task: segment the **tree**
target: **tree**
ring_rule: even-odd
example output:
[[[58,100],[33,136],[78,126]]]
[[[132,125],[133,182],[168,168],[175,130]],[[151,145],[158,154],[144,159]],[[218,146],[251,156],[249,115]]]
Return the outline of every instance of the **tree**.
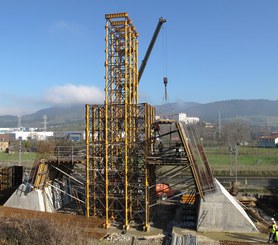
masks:
[[[23,152],[30,151],[30,149],[32,145],[28,140],[23,140],[21,143],[21,148]]]
[[[223,130],[223,142],[227,145],[233,145],[238,143],[249,142],[251,138],[251,129],[246,123],[239,121],[234,121],[236,122],[229,123],[224,125]]]

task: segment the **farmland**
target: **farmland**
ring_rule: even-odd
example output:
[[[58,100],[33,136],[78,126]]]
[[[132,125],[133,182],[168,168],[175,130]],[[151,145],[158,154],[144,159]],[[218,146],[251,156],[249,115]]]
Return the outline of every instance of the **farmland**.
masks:
[[[235,152],[230,153],[227,147],[206,147],[205,150],[211,167],[215,176],[222,176],[229,175],[230,171],[234,172],[236,168],[239,176],[278,176],[278,148],[257,148],[253,147],[239,146],[238,149],[238,155],[235,154]],[[28,168],[32,167],[33,163],[38,157],[38,153],[34,152],[24,152],[20,154],[17,152],[9,153],[4,153],[0,152],[0,161],[2,166],[18,165],[19,161],[24,167]]]
[[[236,155],[234,151],[230,153],[227,147],[209,147],[205,149],[211,167],[215,175],[229,175],[231,169],[233,173],[236,169],[239,176],[278,176],[278,148],[257,148],[253,147],[239,146],[238,149],[238,154]]]

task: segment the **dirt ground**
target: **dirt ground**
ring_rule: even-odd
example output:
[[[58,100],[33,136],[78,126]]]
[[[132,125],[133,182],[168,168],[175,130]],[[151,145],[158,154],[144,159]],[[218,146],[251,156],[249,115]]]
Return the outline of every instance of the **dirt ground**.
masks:
[[[192,230],[185,229],[174,227],[172,232],[176,233],[177,235],[182,236],[190,235],[196,237],[199,245],[218,245],[227,243],[228,244],[242,244],[242,245],[251,243],[254,244],[263,244],[267,242],[268,238],[268,234],[263,232],[253,233],[239,233],[217,232],[199,232]],[[125,234],[121,234],[121,231],[116,228],[112,227],[108,229],[108,235],[101,240],[99,244],[119,244],[128,245],[132,244],[147,245],[149,244],[154,245],[161,245],[159,244],[167,245],[171,245],[171,240],[169,236],[165,235],[161,229],[151,228],[149,232],[143,232],[136,230],[132,229],[128,230]]]
[[[90,244],[95,244],[108,245],[112,244],[133,245],[137,244],[142,245],[161,245],[159,244],[167,245],[171,245],[171,232],[173,232],[180,236],[190,235],[196,237],[199,245],[209,244],[210,245],[216,245],[229,244],[219,242],[223,241],[246,242],[241,244],[247,244],[251,242],[254,244],[262,244],[267,242],[268,236],[266,230],[260,228],[261,232],[255,233],[239,233],[217,232],[198,232],[194,230],[178,228],[179,227],[173,227],[172,231],[167,234],[161,229],[151,227],[147,233],[131,227],[128,231],[124,232],[122,230],[112,226],[107,230],[100,228],[102,221],[101,219],[86,220],[82,217],[77,217],[72,215],[60,214],[54,213],[54,214],[42,212],[9,208],[0,206],[0,217],[19,217],[25,219],[40,218],[52,220],[53,219],[58,220],[60,224],[69,223],[73,225],[81,227],[86,230],[88,236],[88,240],[92,240]],[[260,227],[260,224],[256,224],[257,227]],[[232,243],[236,245],[240,243]]]
[[[230,241],[247,242],[262,243],[266,243],[268,239],[268,234],[259,232],[257,233],[239,233],[219,232],[198,232],[190,230],[185,230],[176,228],[173,230],[177,233],[182,235],[187,234],[191,234],[197,236],[197,237],[199,244],[219,244],[220,241]]]

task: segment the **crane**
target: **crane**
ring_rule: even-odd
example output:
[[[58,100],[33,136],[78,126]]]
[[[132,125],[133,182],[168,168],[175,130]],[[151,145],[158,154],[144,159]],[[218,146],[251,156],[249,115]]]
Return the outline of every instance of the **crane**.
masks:
[[[167,20],[161,17],[160,17],[156,28],[150,43],[144,58],[140,66],[138,74],[138,82],[140,82],[140,80],[144,71],[145,68],[150,55],[156,40],[162,26],[166,21]]]

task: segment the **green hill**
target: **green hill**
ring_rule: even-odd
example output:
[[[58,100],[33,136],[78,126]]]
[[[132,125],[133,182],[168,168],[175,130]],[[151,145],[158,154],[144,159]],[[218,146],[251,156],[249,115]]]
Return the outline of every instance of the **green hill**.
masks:
[[[270,125],[268,126],[278,127],[278,100],[267,100],[261,99],[259,100],[234,100],[220,101],[203,104],[191,102],[184,102],[168,104],[162,106],[156,106],[158,115],[161,112],[170,111],[176,114],[181,112],[185,113],[189,116],[199,117],[201,121],[214,122],[218,122],[220,113],[222,123],[237,120],[241,120],[250,125],[261,126]],[[43,127],[43,116],[47,115],[47,127],[71,127],[74,125],[84,130],[85,118],[85,105],[75,105],[68,107],[55,107],[43,109],[32,114],[21,116],[21,123],[23,127]],[[17,127],[18,121],[17,116],[0,116],[0,127]]]

